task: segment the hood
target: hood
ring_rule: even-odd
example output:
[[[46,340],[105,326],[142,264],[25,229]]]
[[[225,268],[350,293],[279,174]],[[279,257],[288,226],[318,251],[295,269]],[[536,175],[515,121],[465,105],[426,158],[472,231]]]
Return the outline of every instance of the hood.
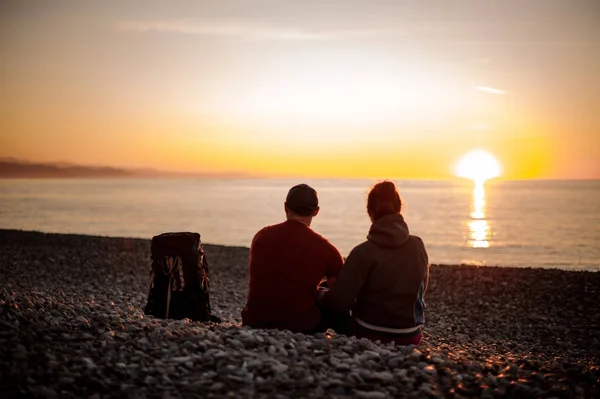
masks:
[[[382,217],[371,225],[367,239],[382,247],[398,247],[406,243],[410,235],[408,227],[401,214],[393,214]]]

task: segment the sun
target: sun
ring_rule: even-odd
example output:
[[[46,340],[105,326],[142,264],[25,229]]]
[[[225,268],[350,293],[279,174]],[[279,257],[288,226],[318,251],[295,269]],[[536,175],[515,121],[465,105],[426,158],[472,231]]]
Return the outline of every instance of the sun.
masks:
[[[499,163],[494,156],[485,150],[478,149],[476,150],[472,150],[463,157],[456,166],[455,171],[457,176],[473,180],[477,184],[483,184],[484,181],[490,179],[500,176],[501,171]]]

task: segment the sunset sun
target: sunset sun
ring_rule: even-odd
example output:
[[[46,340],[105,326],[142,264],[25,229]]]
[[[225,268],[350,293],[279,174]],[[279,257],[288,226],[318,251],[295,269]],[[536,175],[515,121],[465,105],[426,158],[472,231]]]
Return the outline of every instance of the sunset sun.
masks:
[[[500,165],[494,156],[485,150],[472,150],[463,157],[456,166],[455,171],[456,175],[460,177],[470,179],[479,184],[483,183],[486,180],[500,176]]]

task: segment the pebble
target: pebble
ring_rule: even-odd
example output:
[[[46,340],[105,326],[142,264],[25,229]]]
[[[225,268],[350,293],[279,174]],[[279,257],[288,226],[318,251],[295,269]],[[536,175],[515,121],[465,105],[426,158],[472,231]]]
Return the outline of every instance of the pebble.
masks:
[[[97,368],[96,364],[94,362],[91,358],[85,357],[81,359],[85,364],[87,368],[91,370]]]
[[[381,383],[388,383],[394,380],[393,374],[388,371],[383,371],[385,372],[377,372],[373,373],[370,375],[370,379],[376,382]]]
[[[407,356],[407,358],[414,361],[418,361],[421,359],[422,353],[422,352],[417,349],[413,349]]]
[[[225,384],[221,382],[217,382],[213,384],[212,384],[209,389],[211,391],[219,391],[225,388]]]
[[[122,239],[58,235],[0,230],[0,372],[7,397],[82,397],[86,398],[147,397],[171,398],[196,391],[215,397],[357,397],[361,398],[475,396],[490,399],[506,397],[593,397],[598,388],[600,341],[592,334],[600,313],[596,299],[600,294],[600,275],[591,273],[547,270],[454,266],[432,266],[424,340],[419,346],[400,346],[347,337],[331,331],[317,336],[273,330],[256,330],[240,326],[240,311],[245,302],[248,250],[243,248],[206,246],[211,268],[211,306],[225,321],[219,324],[157,319],[143,315],[147,289],[149,241],[131,239],[125,248]],[[76,275],[65,267],[66,263],[79,265]]]
[[[404,358],[399,356],[391,358],[388,361],[388,366],[393,369],[401,366],[404,360]]]
[[[370,392],[364,391],[357,391],[356,393],[356,397],[364,399],[383,399],[387,397],[386,393],[382,392],[374,391],[368,391]]]
[[[55,398],[58,396],[55,390],[51,388],[43,387],[42,387],[40,391],[40,394],[45,397],[48,398]]]

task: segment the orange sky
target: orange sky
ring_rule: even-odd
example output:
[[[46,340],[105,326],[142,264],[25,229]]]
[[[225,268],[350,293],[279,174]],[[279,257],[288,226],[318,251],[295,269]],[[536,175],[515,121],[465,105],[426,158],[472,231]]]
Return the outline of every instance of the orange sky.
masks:
[[[458,159],[473,148],[484,148],[495,155],[502,166],[503,178],[600,178],[600,3],[593,1],[543,1],[493,3],[477,1],[377,2],[336,1],[327,3],[307,1],[129,2],[1,2],[0,11],[0,157],[196,172],[235,172],[264,176],[449,178]]]

